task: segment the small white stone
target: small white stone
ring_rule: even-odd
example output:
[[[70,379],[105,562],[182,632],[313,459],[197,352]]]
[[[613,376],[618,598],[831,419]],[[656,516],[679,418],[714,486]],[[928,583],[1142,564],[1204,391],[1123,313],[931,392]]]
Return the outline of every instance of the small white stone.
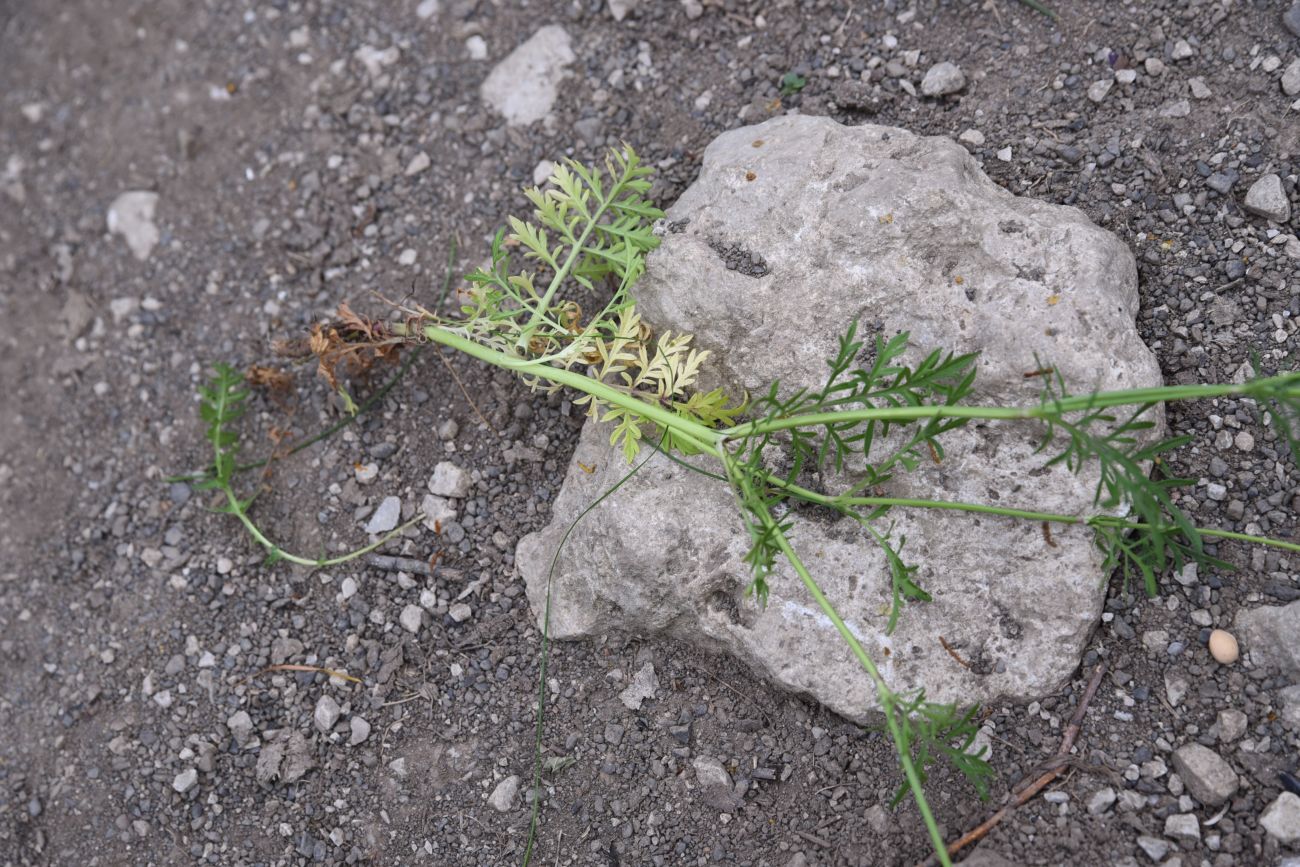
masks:
[[[451,506],[450,502],[445,498],[432,495],[425,495],[422,505],[421,510],[424,515],[424,524],[430,531],[439,532],[441,527],[455,520],[458,514],[457,510]]]
[[[402,251],[398,258],[398,261],[400,265],[409,267],[415,263],[417,258],[417,252],[411,248],[407,248]]]
[[[635,8],[637,4],[637,0],[608,0],[608,8],[613,19],[618,22],[623,21]]]
[[[350,734],[349,745],[354,746],[361,744],[368,739],[371,731],[371,725],[364,717],[353,716],[350,721],[351,736]]]
[[[351,598],[358,592],[358,585],[354,578],[348,576],[343,579],[340,588],[340,595],[345,601]]]
[[[1247,211],[1275,222],[1284,223],[1289,220],[1291,211],[1290,203],[1280,176],[1274,172],[1260,177],[1252,184],[1243,201],[1243,207]]]
[[[1010,162],[1012,158],[1012,148],[1008,146],[997,151],[997,159],[1003,162]]]
[[[196,785],[198,780],[198,771],[194,768],[189,768],[176,775],[173,781],[172,787],[177,792],[183,794],[188,791]]]
[[[555,169],[555,165],[552,161],[543,159],[535,167],[532,174],[533,180],[535,184],[540,186],[550,179]]]
[[[987,139],[981,131],[971,128],[962,132],[959,136],[959,141],[969,144],[975,147],[981,147]]]
[[[1300,797],[1288,791],[1280,794],[1264,811],[1260,817],[1260,824],[1269,835],[1286,844],[1292,844],[1300,840]]]
[[[1191,112],[1190,102],[1186,99],[1170,100],[1161,105],[1158,111],[1159,116],[1170,118],[1181,118],[1189,116]]]
[[[452,620],[458,623],[463,623],[472,617],[472,610],[471,606],[463,602],[458,602],[450,607],[448,613]]]
[[[1166,67],[1161,59],[1154,57],[1148,57],[1144,63],[1144,68],[1147,74],[1153,76],[1157,76],[1162,75]]]
[[[471,480],[468,473],[453,463],[444,461],[437,464],[428,484],[429,489],[434,495],[455,498],[464,498],[470,490]]]
[[[237,744],[241,746],[250,738],[254,727],[250,716],[246,711],[240,710],[230,716],[226,721],[226,725]]]
[[[1283,91],[1287,96],[1294,96],[1300,93],[1300,59],[1295,59],[1287,68],[1282,75],[1280,83]]]
[[[505,813],[512,809],[517,796],[520,783],[520,778],[516,775],[512,775],[500,781],[493,790],[489,798],[489,804],[499,812]]]
[[[417,17],[423,20],[427,20],[437,13],[439,6],[438,0],[422,0],[416,8]]]
[[[373,535],[386,533],[392,531],[399,523],[401,512],[401,500],[395,496],[387,496],[372,515],[365,528],[366,532]]]
[[[1201,77],[1194,77],[1189,80],[1190,91],[1193,97],[1199,100],[1207,99],[1211,97],[1212,93]]]
[[[486,60],[488,55],[488,50],[486,42],[481,35],[473,35],[466,39],[465,45],[466,51],[471,60]]]
[[[1117,70],[1114,77],[1116,82],[1122,85],[1130,85],[1136,82],[1137,74],[1137,70],[1131,69],[1125,69]]]
[[[431,159],[427,153],[421,151],[414,156],[408,164],[404,174],[409,177],[416,175],[428,169],[431,164]]]
[[[170,707],[172,703],[172,696],[169,690],[164,689],[155,693],[152,697],[155,702],[161,707],[165,709]]]
[[[319,698],[314,710],[313,719],[316,726],[321,732],[328,734],[337,722],[341,714],[341,709],[332,696],[325,694]]]
[[[921,84],[922,95],[930,97],[948,95],[960,92],[966,85],[966,78],[959,66],[947,61],[933,65],[926,73]]]
[[[111,203],[107,212],[107,228],[110,233],[122,235],[135,258],[141,261],[147,260],[160,239],[160,233],[155,223],[155,210],[159,198],[157,193],[145,191],[130,191],[121,194]]]
[[[1099,104],[1104,101],[1114,84],[1113,79],[1101,79],[1090,85],[1087,91],[1087,98],[1091,101]]]
[[[400,49],[394,46],[381,50],[369,45],[362,45],[352,54],[365,68],[369,76],[373,78],[382,74],[384,68],[396,62],[400,56]]]
[[[1186,59],[1192,57],[1195,53],[1192,47],[1186,40],[1181,39],[1177,40],[1171,52],[1171,58],[1176,61]]]
[[[659,684],[653,664],[646,662],[634,675],[631,684],[622,691],[619,696],[625,707],[631,710],[639,710],[645,699],[653,699],[657,691]]]
[[[566,68],[576,60],[568,34],[559,25],[546,25],[495,66],[481,87],[482,99],[504,117],[510,126],[525,126],[542,119],[549,113],[558,95],[559,85],[568,74]]]
[[[358,484],[367,485],[374,481],[378,474],[379,469],[377,464],[373,463],[359,464],[354,467],[354,475]]]
[[[399,616],[399,621],[402,627],[412,634],[418,634],[422,626],[423,614],[422,610],[418,605],[412,604],[408,604],[403,609]]]
[[[712,786],[722,786],[730,789],[732,784],[730,776],[720,761],[716,758],[709,756],[698,756],[693,759],[692,765],[695,771],[697,780],[703,789]]]

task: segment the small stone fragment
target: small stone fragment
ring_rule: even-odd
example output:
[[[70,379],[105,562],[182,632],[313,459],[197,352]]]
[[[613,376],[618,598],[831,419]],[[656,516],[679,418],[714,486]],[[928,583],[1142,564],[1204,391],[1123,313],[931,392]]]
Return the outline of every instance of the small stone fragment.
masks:
[[[1164,833],[1166,837],[1186,843],[1196,843],[1201,839],[1199,822],[1196,816],[1190,813],[1169,815],[1165,820]]]
[[[1095,815],[1101,815],[1110,809],[1114,804],[1117,798],[1115,790],[1110,787],[1106,787],[1099,790],[1090,797],[1087,803],[1087,809],[1090,814]]]
[[[693,759],[692,764],[701,787],[722,786],[730,789],[732,784],[730,776],[718,758],[710,756],[698,756]]]
[[[1290,792],[1283,792],[1264,810],[1260,817],[1260,824],[1268,834],[1285,844],[1293,844],[1300,841],[1300,797]]]
[[[567,74],[566,68],[576,60],[568,34],[559,25],[547,25],[538,30],[532,37],[509,54],[491,71],[481,88],[482,99],[504,117],[510,126],[526,126],[545,117],[550,111],[557,97],[559,84]]]
[[[972,128],[964,131],[958,137],[959,141],[978,147],[984,145],[986,138],[983,132]]]
[[[1170,847],[1168,843],[1162,839],[1144,835],[1137,838],[1137,844],[1152,862],[1160,862],[1168,852]]]
[[[1189,80],[1189,85],[1193,98],[1200,100],[1211,98],[1212,93],[1201,77],[1194,77]]]
[[[1114,79],[1101,79],[1090,85],[1087,91],[1087,96],[1090,101],[1100,104],[1106,97],[1114,85]]]
[[[1180,39],[1176,41],[1171,53],[1171,58],[1176,61],[1186,59],[1192,57],[1194,53],[1193,49],[1185,39]]]
[[[453,498],[463,498],[468,494],[471,483],[469,474],[455,464],[443,461],[437,464],[428,484],[429,489],[434,495]]]
[[[1186,785],[1189,792],[1205,806],[1217,806],[1225,802],[1236,792],[1239,785],[1239,778],[1230,765],[1217,753],[1198,743],[1189,743],[1174,751],[1172,763]]]
[[[134,256],[141,261],[148,259],[153,249],[160,240],[160,233],[154,222],[155,209],[159,197],[157,193],[146,191],[130,191],[121,194],[114,199],[107,212],[107,227],[110,234],[122,234]]]
[[[371,731],[371,725],[365,718],[357,716],[353,716],[350,721],[350,728],[351,732],[349,741],[349,745],[354,746],[361,744],[367,740]]]
[[[427,528],[435,532],[439,532],[441,528],[456,520],[458,514],[457,510],[453,508],[447,499],[430,494],[425,496],[422,505],[422,512],[425,516],[424,523]]]
[[[395,496],[389,496],[384,498],[379,507],[375,510],[366,526],[365,531],[369,534],[375,535],[390,532],[397,526],[401,512],[401,500]]]
[[[245,710],[240,710],[230,716],[226,721],[226,725],[235,741],[240,747],[245,744],[253,732],[253,723],[249,714]]]
[[[1295,96],[1300,93],[1300,59],[1296,59],[1290,63],[1284,71],[1280,82],[1283,92],[1288,96]]]
[[[489,797],[489,804],[497,811],[503,813],[508,812],[512,809],[517,796],[520,783],[520,778],[516,775],[511,775],[501,780],[496,786]]]
[[[1253,183],[1247,193],[1243,202],[1244,210],[1275,222],[1283,223],[1289,220],[1291,211],[1290,203],[1279,175],[1274,172],[1262,176]]]
[[[313,715],[313,719],[316,726],[321,732],[327,734],[331,731],[341,715],[341,709],[332,696],[325,694],[318,699]]]
[[[188,791],[196,785],[198,778],[198,771],[194,768],[188,768],[175,776],[172,786],[175,791],[182,794]]]
[[[1219,730],[1219,738],[1222,743],[1230,743],[1239,739],[1245,732],[1248,726],[1248,719],[1245,713],[1234,708],[1219,711],[1216,722]]]
[[[924,96],[933,97],[954,94],[960,92],[966,85],[966,79],[964,74],[958,66],[950,62],[945,61],[931,66],[922,80],[921,91]]]
[[[399,616],[399,621],[402,627],[412,634],[418,634],[421,628],[423,615],[422,610],[417,604],[408,604],[403,609]]]
[[[459,602],[450,606],[448,610],[448,614],[455,623],[462,623],[470,619],[472,615],[472,610],[471,606],[463,602]]]
[[[654,698],[659,685],[653,663],[646,662],[634,675],[631,684],[622,691],[619,696],[624,706],[631,710],[639,710],[644,700]]]
[[[1208,643],[1209,650],[1214,659],[1222,665],[1229,665],[1235,663],[1239,657],[1239,646],[1235,637],[1230,633],[1221,629],[1217,629],[1211,632]]]
[[[427,153],[421,151],[414,156],[408,164],[405,170],[405,175],[409,177],[422,173],[430,167],[431,163],[431,159]]]
[[[1190,102],[1186,99],[1167,100],[1159,109],[1158,113],[1161,117],[1172,118],[1183,118],[1189,116],[1191,112]]]
[[[611,15],[615,21],[620,22],[624,20],[635,8],[637,4],[637,0],[608,0],[608,7]]]

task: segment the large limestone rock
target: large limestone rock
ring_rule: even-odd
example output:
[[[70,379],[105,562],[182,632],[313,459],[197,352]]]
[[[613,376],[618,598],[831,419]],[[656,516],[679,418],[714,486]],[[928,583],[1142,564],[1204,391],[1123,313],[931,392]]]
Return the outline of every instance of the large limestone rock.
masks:
[[[910,331],[914,358],[936,347],[980,352],[976,400],[1030,405],[1040,399],[1039,358],[1056,366],[1076,391],[1158,385],[1158,365],[1133,328],[1138,302],[1134,259],[1126,247],[1076,210],[1014,197],[990,182],[963,148],[950,141],[879,126],[844,127],[828,119],[792,116],[725,133],[706,150],[700,178],[669,211],[667,232],[636,292],[645,318],[659,329],[691,332],[713,353],[713,370],[733,392],[820,385],[839,333],[856,317],[862,336]],[[1089,531],[1054,527],[1050,540],[1038,524],[948,512],[894,510],[889,517],[933,602],[907,605],[896,632],[885,635],[890,582],[885,559],[854,523],[811,509],[798,510],[792,540],[835,605],[897,691],[923,686],[936,701],[1028,700],[1052,691],[1070,674],[1101,611],[1106,577]],[[704,647],[734,654],[779,686],[809,695],[850,718],[863,719],[877,706],[870,683],[791,570],[772,576],[770,603],[762,610],[745,593],[750,574],[741,559],[749,544],[727,487],[656,456],[579,524],[560,555],[552,589],[551,635],[568,639],[616,630],[665,632]],[[989,502],[1074,514],[1091,511],[1096,476],[1044,468],[1032,425],[974,425],[946,436],[947,458],[889,483],[888,495]],[[549,527],[522,540],[516,557],[536,613],[544,611],[548,567],[557,543],[577,513],[628,472],[601,425],[587,424]],[[827,475],[812,480],[834,491],[847,481]]]

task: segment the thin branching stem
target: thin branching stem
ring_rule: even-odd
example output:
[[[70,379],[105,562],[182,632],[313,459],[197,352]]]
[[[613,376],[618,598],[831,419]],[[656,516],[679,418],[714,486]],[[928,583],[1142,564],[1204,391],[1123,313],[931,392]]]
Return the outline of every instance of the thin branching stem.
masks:
[[[739,439],[794,429],[811,429],[857,422],[880,421],[901,422],[943,418],[977,420],[1037,420],[1058,419],[1069,413],[1097,410],[1117,406],[1130,406],[1222,397],[1264,394],[1276,386],[1296,384],[1296,374],[1288,374],[1239,384],[1171,386],[1108,392],[1066,398],[1024,407],[1007,407],[930,404],[915,406],[890,406],[828,412],[813,412],[743,423],[721,432],[726,439]]]

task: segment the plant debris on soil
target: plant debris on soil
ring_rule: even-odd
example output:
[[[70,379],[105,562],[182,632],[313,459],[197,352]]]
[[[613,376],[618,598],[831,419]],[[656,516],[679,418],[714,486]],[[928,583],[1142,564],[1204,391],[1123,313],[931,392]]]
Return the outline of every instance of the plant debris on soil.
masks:
[[[709,0],[497,4],[456,0],[17,3],[0,10],[0,307],[7,321],[0,367],[7,408],[0,416],[0,864],[519,864],[533,797],[541,797],[536,864],[906,865],[931,854],[914,807],[887,807],[900,779],[888,738],[754,680],[740,664],[631,635],[551,647],[541,791],[530,791],[541,638],[513,564],[515,542],[546,523],[584,417],[563,394],[536,396],[505,372],[425,351],[380,400],[330,437],[274,462],[252,513],[288,549],[325,557],[367,544],[366,526],[438,510],[372,558],[321,571],[274,563],[201,491],[173,478],[209,461],[193,394],[213,362],[227,362],[261,385],[242,421],[246,455],[281,455],[344,418],[344,405],[313,369],[276,357],[274,340],[303,338],[347,301],[364,331],[391,327],[385,298],[435,304],[452,247],[471,271],[507,214],[527,208],[521,192],[564,155],[589,162],[626,140],[657,170],[653,200],[667,206],[694,179],[704,147],[721,131],[788,111],[891,124],[961,140],[995,181],[1016,194],[1079,207],[1136,251],[1141,281],[1140,329],[1171,383],[1232,380],[1260,351],[1295,369],[1300,293],[1298,214],[1300,10],[1289,2],[1050,3],[1056,21],[1020,3],[768,2]],[[1167,576],[1158,599],[1131,594],[1116,581],[1088,653],[1069,686],[1028,706],[985,707],[981,723],[997,774],[987,805],[957,775],[935,773],[927,788],[947,840],[972,830],[1051,759],[1097,665],[1108,665],[1063,772],[974,846],[1018,864],[1278,864],[1297,857],[1284,808],[1270,811],[1300,763],[1297,675],[1249,645],[1236,665],[1218,665],[1205,648],[1211,628],[1232,629],[1238,612],[1300,600],[1300,564],[1273,552],[1223,543],[1214,552],[1238,569]],[[1170,428],[1194,439],[1171,459],[1171,472],[1198,480],[1178,503],[1198,523],[1294,539],[1300,486],[1285,449],[1247,401],[1171,407]],[[547,118],[512,127],[479,97],[491,69],[546,24],[564,28],[572,51]],[[336,371],[359,405],[391,375],[390,359],[349,352],[340,330]],[[1211,807],[1223,765],[1238,782]],[[767,267],[730,245],[739,269]]]

